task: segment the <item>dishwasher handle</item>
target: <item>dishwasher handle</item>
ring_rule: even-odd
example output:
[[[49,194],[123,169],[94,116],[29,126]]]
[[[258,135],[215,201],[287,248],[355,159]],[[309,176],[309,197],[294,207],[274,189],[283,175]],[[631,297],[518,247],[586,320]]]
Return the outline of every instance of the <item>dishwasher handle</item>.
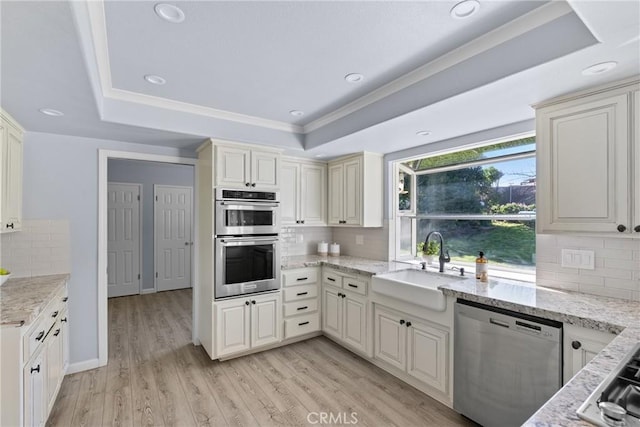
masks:
[[[510,326],[508,323],[504,322],[501,321],[491,317],[489,319],[489,323],[506,328],[509,328]]]

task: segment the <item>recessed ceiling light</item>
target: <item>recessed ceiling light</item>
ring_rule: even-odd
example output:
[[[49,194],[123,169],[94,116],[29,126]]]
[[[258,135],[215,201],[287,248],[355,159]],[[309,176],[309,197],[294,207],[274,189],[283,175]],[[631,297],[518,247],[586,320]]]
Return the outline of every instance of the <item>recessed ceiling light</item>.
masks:
[[[47,108],[43,108],[38,110],[40,112],[45,115],[58,117],[64,115],[64,113],[58,110]]]
[[[450,15],[455,19],[464,19],[469,17],[476,13],[480,7],[480,3],[476,0],[466,0],[456,4],[451,10]]]
[[[604,62],[592,65],[582,70],[582,74],[587,76],[590,75],[596,75],[600,74],[605,73],[613,69],[617,66],[617,62],[613,61],[607,61],[609,62]]]
[[[349,73],[351,74],[347,74],[344,78],[347,82],[352,83],[358,83],[362,81],[363,81],[364,77],[362,74],[356,73]]]
[[[431,131],[423,130],[422,131],[418,131],[417,130],[416,135],[421,136],[427,136],[431,135]]]
[[[147,82],[157,85],[163,85],[167,82],[166,81],[165,79],[159,76],[155,75],[145,75],[144,78]]]
[[[183,22],[185,18],[185,14],[181,9],[174,5],[165,3],[160,3],[155,5],[154,9],[156,14],[161,18],[169,22],[174,23],[179,23]]]
[[[297,110],[291,110],[289,113],[293,116],[298,117],[303,116],[305,113],[303,111]]]
[[[325,154],[321,153],[322,154],[316,154],[315,157],[318,158],[325,157]]]

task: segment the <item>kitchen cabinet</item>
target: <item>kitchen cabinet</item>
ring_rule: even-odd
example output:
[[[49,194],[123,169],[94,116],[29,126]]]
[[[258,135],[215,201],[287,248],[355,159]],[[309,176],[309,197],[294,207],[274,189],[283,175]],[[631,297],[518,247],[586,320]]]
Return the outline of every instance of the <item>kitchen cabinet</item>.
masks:
[[[327,271],[323,267],[322,302],[322,328],[323,332],[351,348],[366,354],[370,353],[368,336],[370,329],[368,323],[369,303],[366,297],[368,283],[350,276],[339,274],[332,270]]]
[[[0,386],[0,396],[2,403],[2,411],[0,411],[0,425],[25,425],[44,426],[54,404],[68,366],[68,339],[65,333],[68,322],[67,311],[67,289],[65,284],[42,309],[40,313],[31,324],[22,326],[6,325],[0,329],[0,371],[2,375],[2,382]]]
[[[278,189],[280,185],[280,155],[278,151],[267,150],[239,144],[235,145],[215,145],[215,186],[230,188],[255,188],[265,190],[271,190]]]
[[[292,338],[320,331],[319,312],[320,305],[318,304],[319,296],[318,290],[319,284],[319,267],[308,267],[299,269],[287,270],[282,272],[283,295],[284,339]]]
[[[447,328],[377,304],[374,308],[374,357],[389,364],[422,382],[442,392],[447,394],[448,384],[449,333]]]
[[[339,226],[382,227],[383,184],[382,179],[383,167],[382,156],[377,154],[367,152],[339,159],[329,162],[328,169],[328,225]]]
[[[610,333],[580,327],[564,323],[563,328],[563,384],[567,383],[571,378],[587,364],[616,337]]]
[[[262,295],[249,295],[232,299],[214,302],[216,351],[214,359],[246,351],[263,346],[279,342],[281,338],[281,299],[280,292]]]
[[[22,226],[23,163],[23,138],[24,130],[5,112],[0,109],[0,233],[16,231],[20,230]]]
[[[584,92],[536,106],[537,138],[537,220],[539,232],[574,232],[631,234],[640,237],[640,210],[628,195],[640,193],[638,145],[638,87],[640,83],[636,80],[622,82],[590,93]]]
[[[282,225],[326,226],[327,186],[326,172],[327,168],[325,163],[305,161],[292,158],[283,158],[281,172],[281,220]]]

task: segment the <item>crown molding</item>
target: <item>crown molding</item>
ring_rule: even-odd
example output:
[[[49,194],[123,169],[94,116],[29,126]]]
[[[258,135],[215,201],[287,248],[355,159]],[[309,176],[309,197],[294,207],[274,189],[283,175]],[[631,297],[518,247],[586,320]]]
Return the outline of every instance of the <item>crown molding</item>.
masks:
[[[416,69],[336,110],[305,125],[304,130],[305,135],[312,132],[406,88],[428,78],[453,66],[490,49],[572,12],[571,8],[567,3],[559,1],[552,1],[493,30]]]
[[[283,122],[233,112],[145,94],[114,88],[111,76],[111,69],[108,51],[108,43],[105,12],[103,0],[87,1],[87,6],[94,52],[103,97],[128,102],[193,114],[254,126],[293,133],[304,133],[303,127]]]

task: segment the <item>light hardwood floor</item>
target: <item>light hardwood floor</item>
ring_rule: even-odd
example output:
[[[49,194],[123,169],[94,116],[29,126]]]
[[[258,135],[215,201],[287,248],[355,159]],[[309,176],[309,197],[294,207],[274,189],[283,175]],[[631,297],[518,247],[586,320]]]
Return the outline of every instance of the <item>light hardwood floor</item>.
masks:
[[[320,413],[332,413],[334,424],[353,424],[365,426],[455,426],[473,424],[450,409],[327,339],[321,337],[225,362],[212,362],[202,348],[191,345],[191,289],[109,299],[109,363],[106,367],[66,376],[49,419],[48,426],[140,426],[243,425],[248,426],[321,425]]]

